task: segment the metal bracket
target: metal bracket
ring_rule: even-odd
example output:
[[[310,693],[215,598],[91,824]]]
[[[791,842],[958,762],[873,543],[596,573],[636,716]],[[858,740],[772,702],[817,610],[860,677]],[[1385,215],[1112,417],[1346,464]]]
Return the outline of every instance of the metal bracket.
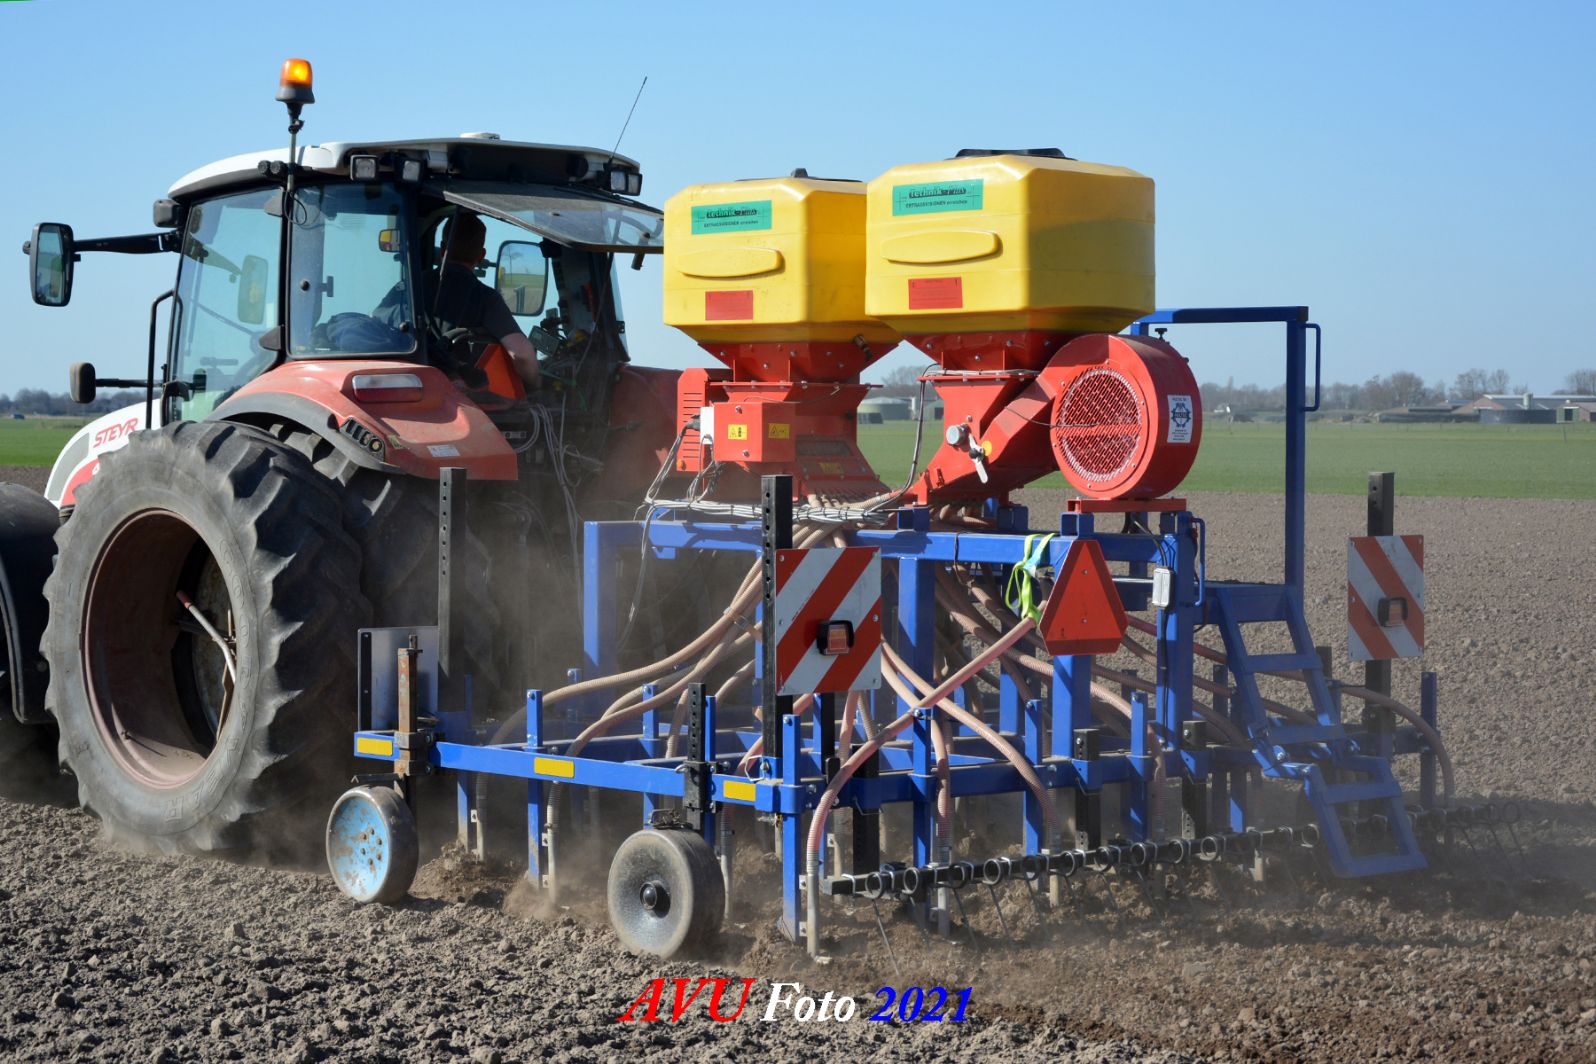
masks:
[[[794,698],[778,695],[776,616],[777,551],[792,548],[792,502],[793,480],[788,474],[762,476],[762,563],[763,591],[761,661],[761,680],[763,715],[763,753],[765,758],[778,760],[783,756],[782,721],[793,710]]]
[[[683,812],[687,827],[700,833],[704,830],[705,819],[711,813],[712,779],[713,763],[702,758],[705,744],[707,694],[705,683],[695,682],[688,686],[689,711],[688,732],[688,745],[689,757],[683,762],[684,782]]]
[[[394,769],[395,775],[402,779],[431,773],[429,755],[435,740],[436,718],[420,715],[418,658],[421,654],[418,637],[412,633],[407,645],[397,651],[397,725],[393,740],[398,754]]]

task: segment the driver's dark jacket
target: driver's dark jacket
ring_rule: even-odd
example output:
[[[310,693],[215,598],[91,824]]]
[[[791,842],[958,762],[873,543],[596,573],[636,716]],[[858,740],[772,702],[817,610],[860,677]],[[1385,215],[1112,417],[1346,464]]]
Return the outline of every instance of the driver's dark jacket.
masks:
[[[453,263],[446,263],[442,270],[437,289],[430,297],[429,315],[439,331],[445,333],[458,328],[469,328],[485,338],[496,340],[520,330],[503,300],[495,290],[478,279],[470,268]]]
[[[520,329],[504,301],[495,290],[478,279],[471,267],[445,262],[435,291],[429,294],[426,308],[417,308],[418,315],[431,321],[434,335],[441,336],[460,328],[470,329],[477,337],[497,340]],[[375,317],[386,322],[391,316],[403,314],[406,301],[402,291],[396,286],[377,309]]]

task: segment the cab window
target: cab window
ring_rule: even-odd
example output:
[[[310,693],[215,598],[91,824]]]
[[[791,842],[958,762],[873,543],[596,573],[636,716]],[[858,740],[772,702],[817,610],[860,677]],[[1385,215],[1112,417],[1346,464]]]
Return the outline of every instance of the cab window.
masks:
[[[267,209],[277,190],[263,189],[194,205],[189,209],[181,251],[172,374],[175,394],[169,418],[194,419],[205,418],[220,401],[276,362],[276,353],[261,344],[273,334],[279,322],[279,283],[281,219]]]
[[[405,222],[402,199],[392,187],[377,184],[343,185],[303,188],[298,193],[292,229],[290,277],[290,353],[295,357],[333,357],[349,355],[409,355],[416,349],[413,301],[405,261]]]

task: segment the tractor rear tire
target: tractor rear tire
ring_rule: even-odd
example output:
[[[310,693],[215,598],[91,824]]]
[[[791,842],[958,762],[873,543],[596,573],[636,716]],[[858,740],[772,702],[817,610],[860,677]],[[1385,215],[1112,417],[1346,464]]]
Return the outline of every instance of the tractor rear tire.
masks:
[[[18,484],[0,483],[0,798],[52,801],[71,801],[56,766],[57,733],[52,723],[38,721],[48,674],[39,647],[46,610],[41,588],[53,566],[53,535],[59,523],[57,508],[38,492]]]
[[[293,426],[272,425],[271,434],[306,457],[320,475],[337,486],[343,503],[343,523],[361,551],[360,587],[372,606],[374,626],[420,626],[438,623],[438,482],[388,475],[358,466],[321,437]],[[511,552],[491,553],[469,514],[465,536],[456,536],[455,591],[465,604],[463,644],[478,717],[488,719],[510,714],[519,706],[521,667],[527,656],[516,645],[526,626],[511,621],[508,600],[514,589],[527,586],[512,570],[516,559]]]
[[[360,587],[372,606],[373,626],[429,626],[438,620],[438,481],[388,475],[359,466],[322,437],[294,425],[279,423],[268,426],[271,435],[303,455],[321,476],[338,487],[343,506],[343,523],[361,551]],[[464,534],[455,531],[455,595],[464,606],[462,643],[466,670],[471,674],[473,707],[477,719],[486,722],[511,717],[522,704],[534,653],[530,640],[533,628],[527,614],[530,584],[524,567],[526,551],[501,544],[491,550],[483,533],[493,515],[483,497],[490,484],[472,484]],[[526,861],[525,784],[508,778],[480,776],[477,782],[484,850],[492,859],[509,863]],[[440,777],[419,779],[423,848],[430,851],[455,835],[452,783]]]
[[[342,523],[339,491],[298,453],[255,429],[226,423],[186,422],[134,435],[126,447],[103,458],[99,473],[79,490],[75,513],[58,534],[58,563],[45,588],[51,614],[43,643],[51,674],[46,702],[60,729],[60,764],[76,777],[80,801],[99,816],[111,838],[167,852],[251,850],[271,858],[303,858],[317,849],[320,823],[349,776],[356,679],[356,630],[369,622],[370,608],[360,589],[361,554]]]

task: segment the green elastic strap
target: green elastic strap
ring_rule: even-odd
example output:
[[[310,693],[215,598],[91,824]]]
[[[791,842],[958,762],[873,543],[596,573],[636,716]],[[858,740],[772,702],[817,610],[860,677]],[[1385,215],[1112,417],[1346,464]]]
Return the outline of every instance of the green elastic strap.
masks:
[[[1011,569],[1005,593],[1005,604],[1023,618],[1028,618],[1034,622],[1041,619],[1041,605],[1036,600],[1035,581],[1046,554],[1047,546],[1056,533],[1027,535],[1024,545],[1024,560]]]

